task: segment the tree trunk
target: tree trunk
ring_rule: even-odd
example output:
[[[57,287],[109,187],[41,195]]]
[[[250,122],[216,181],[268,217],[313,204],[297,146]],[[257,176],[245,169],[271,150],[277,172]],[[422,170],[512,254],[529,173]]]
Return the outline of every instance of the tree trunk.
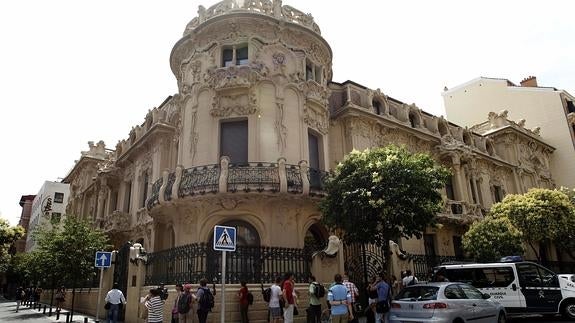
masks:
[[[539,253],[534,246],[532,242],[529,242],[529,245],[532,249],[536,256],[538,264],[539,263],[541,263],[541,261]]]

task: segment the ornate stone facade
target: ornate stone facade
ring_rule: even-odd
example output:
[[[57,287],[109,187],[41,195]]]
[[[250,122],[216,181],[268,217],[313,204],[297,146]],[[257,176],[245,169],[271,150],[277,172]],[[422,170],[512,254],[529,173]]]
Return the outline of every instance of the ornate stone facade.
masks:
[[[115,151],[106,150],[102,143],[83,156],[65,180],[73,184],[70,211],[89,218],[120,241],[124,239],[143,242],[148,250],[156,251],[194,242],[208,242],[213,225],[241,222],[253,236],[246,240],[263,245],[302,248],[307,235],[325,241],[328,232],[318,223],[321,215],[317,206],[323,195],[322,178],[351,150],[394,144],[404,145],[413,152],[426,152],[453,171],[453,179],[444,191],[445,209],[439,216],[443,224],[443,229],[429,231],[436,241],[432,248],[436,254],[452,255],[457,252],[453,236],[460,236],[467,224],[481,218],[493,203],[508,193],[522,193],[531,187],[553,187],[554,183],[548,166],[554,149],[542,141],[537,133],[507,119],[505,114],[491,114],[486,124],[462,127],[422,111],[417,105],[400,102],[385,94],[379,89],[373,90],[349,81],[340,84],[332,81],[332,52],[311,16],[274,0],[240,2],[225,0],[207,9],[200,6],[199,15],[190,22],[171,52],[170,65],[178,83],[178,93],[167,98],[160,106],[149,111],[143,123],[132,128],[127,138],[117,143]],[[222,155],[224,140],[223,123],[245,121],[247,132],[247,159],[240,163]],[[432,249],[419,240],[402,240],[402,248],[411,253],[423,254]]]

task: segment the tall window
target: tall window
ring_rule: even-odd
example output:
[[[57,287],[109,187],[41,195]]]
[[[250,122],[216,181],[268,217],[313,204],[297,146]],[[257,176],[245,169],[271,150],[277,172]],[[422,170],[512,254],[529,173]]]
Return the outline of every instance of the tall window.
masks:
[[[462,243],[462,238],[459,236],[453,236],[454,256],[455,254],[456,259],[463,259],[464,257],[464,253]]]
[[[248,54],[248,45],[244,45],[230,48],[224,48],[222,51],[222,67],[226,67],[234,65],[246,65],[249,63]]]
[[[380,115],[382,111],[381,108],[381,103],[379,101],[375,100],[373,102],[372,100],[372,105],[374,109],[374,112],[378,115]]]
[[[148,190],[149,180],[148,175],[146,172],[143,177],[142,194],[141,204],[140,207],[145,207],[146,205],[147,196]]]
[[[447,181],[446,186],[445,185],[447,199],[451,200],[455,200],[454,190],[453,185],[453,178],[454,177],[450,176]]]
[[[423,239],[424,237],[424,243],[425,251],[426,255],[431,256],[435,256],[436,254],[435,241],[435,235],[433,234],[424,234]]]
[[[493,185],[494,199],[496,203],[503,201],[503,192],[501,186],[495,185],[494,187]]]
[[[308,130],[308,135],[309,157],[309,167],[316,169],[320,169],[320,153],[319,140],[318,136],[313,133],[309,131]]]
[[[309,64],[306,64],[306,80],[314,80],[313,65],[311,63],[307,63]]]
[[[238,121],[222,122],[220,126],[220,156],[229,156],[231,163],[240,164],[248,162],[248,121],[246,120]]]
[[[130,181],[131,182],[126,182],[125,192],[124,199],[124,206],[123,211],[129,213],[130,211],[131,198],[132,182]]]

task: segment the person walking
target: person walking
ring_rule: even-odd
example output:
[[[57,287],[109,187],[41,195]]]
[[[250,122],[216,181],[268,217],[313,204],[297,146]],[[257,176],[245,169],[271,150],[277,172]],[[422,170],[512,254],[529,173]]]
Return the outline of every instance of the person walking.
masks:
[[[294,309],[296,305],[295,303],[294,290],[294,274],[290,272],[287,272],[283,284],[283,299],[285,304],[283,316],[284,318],[284,323],[293,323]]]
[[[244,323],[249,323],[248,314],[249,305],[248,294],[249,293],[248,289],[246,285],[246,281],[241,281],[240,283],[241,287],[237,295],[239,299],[240,312],[241,318],[241,322]]]
[[[376,316],[376,323],[383,323],[387,322],[387,314],[390,308],[390,304],[389,304],[391,293],[389,284],[387,282],[387,276],[385,273],[381,273],[379,277],[379,281],[371,288],[377,291]]]
[[[165,301],[161,299],[161,292],[158,288],[154,288],[150,290],[144,301],[144,304],[148,311],[147,323],[163,323],[163,309]]]
[[[280,286],[281,282],[281,277],[277,277],[275,282],[270,288],[270,298],[268,306],[269,306],[269,310],[271,318],[271,323],[280,323],[282,316],[282,310],[280,306],[280,300],[282,296],[282,291]]]
[[[118,315],[122,305],[126,304],[126,300],[121,290],[119,290],[119,283],[115,282],[112,289],[108,292],[105,298],[105,302],[110,304],[110,308],[108,309],[108,313],[107,317],[108,319],[108,323],[118,323]]]
[[[21,286],[17,288],[15,297],[16,303],[16,313],[18,313],[21,304],[24,299],[25,301],[26,295],[24,288]]]
[[[309,285],[308,291],[309,297],[309,306],[307,318],[308,323],[321,323],[321,314],[322,312],[321,307],[321,303],[319,295],[321,293],[320,288],[323,288],[316,280],[315,276],[310,275],[308,279]]]
[[[66,290],[64,286],[61,286],[57,291],[55,295],[56,301],[56,312],[60,312],[63,304],[65,303]]]
[[[334,284],[330,288],[328,292],[328,300],[331,307],[331,323],[346,323],[349,321],[353,321],[354,319],[353,311],[351,307],[351,294],[348,289],[343,283],[342,277],[339,273],[334,276]]]
[[[354,323],[357,322],[357,315],[355,305],[356,301],[359,300],[359,291],[357,287],[353,282],[349,281],[349,277],[346,273],[343,276],[343,283],[347,288],[350,293],[351,297],[351,307],[353,311],[354,317],[354,319],[349,321]]]

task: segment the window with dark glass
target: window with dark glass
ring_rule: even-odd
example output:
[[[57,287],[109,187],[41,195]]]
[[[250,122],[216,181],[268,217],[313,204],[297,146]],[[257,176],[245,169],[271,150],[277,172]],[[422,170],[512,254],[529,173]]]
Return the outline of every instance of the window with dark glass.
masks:
[[[575,106],[573,102],[574,101],[566,101],[567,103],[567,107],[568,113],[574,113],[575,111]]]
[[[424,237],[424,246],[426,254],[426,255],[431,256],[435,256],[436,254],[435,241],[435,235],[433,234],[424,234],[423,239]]]
[[[463,290],[458,286],[460,285],[453,284],[447,286],[444,291],[445,297],[448,299],[467,299],[467,297]]]
[[[231,163],[238,164],[244,164],[248,162],[248,121],[246,120],[238,121],[222,122],[220,126],[220,156],[229,156]]]
[[[447,199],[451,200],[455,200],[454,190],[453,185],[453,178],[450,176],[447,181],[446,186],[445,185]]]
[[[145,207],[147,198],[148,189],[149,181],[148,175],[146,172],[143,177],[142,192],[142,198],[140,207]]]
[[[234,52],[232,48],[227,48],[229,49],[224,49],[222,53],[222,66],[225,67],[232,66],[233,64],[233,52]]]
[[[313,70],[313,66],[309,63],[307,64],[306,65],[306,80],[314,80]]]
[[[64,195],[64,193],[59,192],[55,192],[54,197],[54,203],[63,203]]]
[[[247,65],[249,61],[248,60],[248,48],[249,47],[246,46],[242,47],[236,48],[236,65]]]
[[[319,139],[316,135],[310,132],[308,132],[308,136],[309,156],[309,167],[313,168],[314,169],[320,169],[320,158]]]
[[[124,199],[124,206],[123,211],[128,213],[130,212],[131,204],[131,197],[132,183],[131,181],[126,183]]]
[[[459,236],[453,236],[453,240],[454,252],[456,258],[459,259],[463,259],[464,257],[464,251],[462,245],[462,238]]]
[[[468,285],[460,284],[459,287],[461,288],[468,299],[483,299],[483,294],[478,290],[472,286]]]
[[[501,186],[497,186],[497,185],[492,188],[494,188],[494,192],[495,202],[501,202],[503,199],[503,192]]]
[[[382,114],[381,113],[381,105],[379,101],[374,100],[373,102],[372,100],[372,105],[374,108],[374,112],[378,115]]]

